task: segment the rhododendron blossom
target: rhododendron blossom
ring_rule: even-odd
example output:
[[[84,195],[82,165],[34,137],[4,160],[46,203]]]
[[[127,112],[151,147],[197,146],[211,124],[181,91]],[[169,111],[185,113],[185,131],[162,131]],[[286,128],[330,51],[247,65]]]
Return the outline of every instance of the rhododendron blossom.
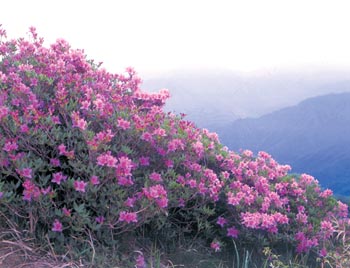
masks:
[[[140,165],[143,166],[149,166],[150,165],[149,158],[150,157],[140,157],[139,162],[140,160]]]
[[[117,126],[124,130],[126,130],[130,128],[130,122],[121,118],[120,117],[117,121]]]
[[[139,254],[136,259],[136,263],[135,267],[138,268],[146,268],[147,266],[143,255],[141,254]]]
[[[67,178],[67,176],[63,175],[62,172],[56,172],[58,173],[54,173],[52,176],[52,180],[51,181],[59,185],[60,183],[61,185],[61,182],[66,180]]]
[[[74,186],[75,190],[81,192],[85,192],[85,189],[87,185],[87,183],[83,181],[76,180],[75,182],[74,180]]]
[[[213,241],[210,245],[211,248],[216,252],[220,251],[221,250],[221,246],[219,242],[215,241]]]
[[[117,161],[119,160],[113,156],[112,156],[110,151],[108,151],[108,152],[97,157],[97,164],[101,166],[116,167]]]
[[[57,219],[56,218],[53,224],[52,231],[55,232],[62,232],[63,228],[62,223]]]
[[[150,174],[149,177],[152,181],[159,182],[163,181],[162,180],[162,178],[160,174],[155,172],[154,172]]]
[[[95,220],[97,223],[102,224],[104,223],[105,218],[102,216],[98,216],[100,217],[96,217]]]
[[[14,141],[10,141],[6,142],[3,148],[4,151],[9,152],[13,151],[18,149],[18,146],[16,142]]]
[[[71,210],[66,208],[65,206],[62,210],[63,214],[68,217],[72,216],[71,215]]]
[[[217,220],[217,222],[216,223],[222,227],[227,223],[227,220],[223,217],[220,216]]]
[[[93,175],[90,179],[90,183],[93,185],[97,185],[100,184],[100,180],[99,180],[98,176]]]
[[[19,174],[21,176],[25,178],[29,178],[28,179],[32,178],[32,169],[30,168],[25,168],[23,169],[16,169],[16,170]]]
[[[136,223],[137,221],[137,214],[134,212],[128,212],[122,211],[121,213],[120,211],[119,220],[121,222],[125,222],[129,223],[133,222]]]
[[[335,231],[335,230],[331,222],[327,220],[323,220],[322,222],[321,220],[321,231],[325,239],[327,239],[331,237]]]
[[[60,166],[60,163],[59,159],[55,158],[51,158],[50,160],[50,164],[53,166],[57,167]]]
[[[239,232],[235,227],[231,227],[227,229],[227,236],[234,238],[237,238],[239,233]]]
[[[23,192],[23,200],[30,201],[33,199],[37,199],[40,196],[41,192],[39,188],[31,181],[27,179],[26,179],[23,184],[24,191]]]

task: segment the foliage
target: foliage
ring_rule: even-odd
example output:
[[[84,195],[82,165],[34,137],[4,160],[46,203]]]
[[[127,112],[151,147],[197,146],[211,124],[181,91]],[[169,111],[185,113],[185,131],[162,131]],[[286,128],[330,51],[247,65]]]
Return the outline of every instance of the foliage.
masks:
[[[310,175],[295,176],[288,173],[291,167],[278,164],[269,154],[262,152],[255,156],[248,150],[238,153],[230,151],[220,143],[217,135],[206,130],[197,128],[181,116],[163,112],[162,107],[169,96],[168,90],[162,90],[157,93],[148,93],[140,89],[140,80],[132,68],[127,68],[126,74],[110,74],[92,60],[88,60],[82,50],[73,50],[65,40],[58,40],[48,48],[43,45],[43,39],[38,37],[34,28],[30,28],[30,39],[6,40],[6,31],[0,30],[0,72],[0,177],[1,211],[14,222],[27,231],[30,236],[61,254],[68,252],[75,258],[93,255],[96,246],[110,247],[122,253],[137,247],[137,238],[152,239],[160,233],[159,241],[164,249],[170,250],[189,237],[202,239],[216,252],[236,238],[241,249],[254,246],[260,253],[265,246],[277,247],[283,244],[301,256],[312,253],[315,259],[331,245],[330,238],[334,239],[334,219],[341,220],[347,218],[347,206],[335,199],[330,190],[322,191],[316,180]]]

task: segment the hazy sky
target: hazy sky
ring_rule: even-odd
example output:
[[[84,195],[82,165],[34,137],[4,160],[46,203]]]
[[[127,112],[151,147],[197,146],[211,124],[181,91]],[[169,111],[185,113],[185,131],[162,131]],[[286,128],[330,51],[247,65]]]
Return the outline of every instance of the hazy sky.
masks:
[[[301,68],[307,66],[336,67],[350,67],[350,1],[296,0],[287,1],[283,0],[229,1],[163,0],[100,0],[96,1],[64,0],[57,1],[49,0],[6,0],[1,3],[0,22],[11,37],[25,36],[29,26],[35,26],[40,34],[49,44],[59,37],[64,37],[75,48],[83,48],[90,58],[104,62],[104,67],[111,72],[118,72],[129,66],[133,66],[142,76],[177,69],[210,68],[228,69],[247,72],[269,68]]]

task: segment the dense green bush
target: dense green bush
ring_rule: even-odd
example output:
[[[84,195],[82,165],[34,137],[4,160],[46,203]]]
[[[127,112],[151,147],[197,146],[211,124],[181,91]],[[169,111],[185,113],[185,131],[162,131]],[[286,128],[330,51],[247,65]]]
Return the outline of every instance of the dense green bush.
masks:
[[[215,251],[219,251],[223,243],[229,244],[232,238],[243,247],[251,245],[263,247],[286,244],[300,255],[312,251],[324,256],[331,240],[335,240],[333,218],[343,221],[347,219],[347,206],[335,200],[330,190],[322,191],[315,179],[308,175],[295,176],[288,173],[289,166],[278,165],[265,151],[255,156],[248,150],[239,154],[228,150],[220,143],[216,134],[195,127],[193,123],[186,121],[180,116],[165,112],[161,109],[169,95],[168,90],[162,90],[158,93],[147,93],[140,89],[140,81],[133,69],[128,68],[125,74],[110,74],[93,61],[87,60],[82,50],[73,50],[65,40],[58,40],[47,49],[43,44],[43,39],[36,37],[35,28],[30,28],[31,40],[21,39],[7,41],[5,31],[1,29],[0,56],[0,170],[1,212],[26,231],[40,243],[50,243],[57,253],[64,253],[68,250],[80,254],[89,254],[92,246],[109,246],[122,250],[133,249],[135,238],[141,235],[150,238],[156,233],[168,246],[187,237],[201,238]]]

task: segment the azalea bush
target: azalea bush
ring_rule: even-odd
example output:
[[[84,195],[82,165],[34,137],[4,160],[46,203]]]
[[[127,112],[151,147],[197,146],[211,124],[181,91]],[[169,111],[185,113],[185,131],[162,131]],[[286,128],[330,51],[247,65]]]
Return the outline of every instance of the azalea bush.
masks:
[[[0,210],[5,217],[27,231],[29,235],[41,243],[48,243],[59,254],[73,249],[79,256],[100,245],[109,246],[122,250],[131,249],[135,246],[130,238],[156,235],[167,241],[179,241],[185,237],[201,237],[213,251],[219,251],[233,239],[242,246],[275,246],[285,244],[298,254],[314,252],[323,258],[327,253],[328,247],[337,242],[333,219],[347,220],[347,206],[334,198],[331,190],[322,190],[314,178],[304,173],[300,176],[289,174],[290,167],[278,164],[268,153],[260,152],[256,157],[248,150],[239,153],[230,151],[220,143],[217,134],[199,128],[179,115],[164,112],[162,108],[170,93],[164,89],[154,94],[140,89],[141,81],[132,68],[127,68],[124,74],[111,74],[93,61],[88,59],[82,50],[73,50],[66,41],[60,39],[50,46],[45,48],[43,39],[38,37],[34,28],[30,28],[30,39],[7,40],[5,30],[0,28]]]

